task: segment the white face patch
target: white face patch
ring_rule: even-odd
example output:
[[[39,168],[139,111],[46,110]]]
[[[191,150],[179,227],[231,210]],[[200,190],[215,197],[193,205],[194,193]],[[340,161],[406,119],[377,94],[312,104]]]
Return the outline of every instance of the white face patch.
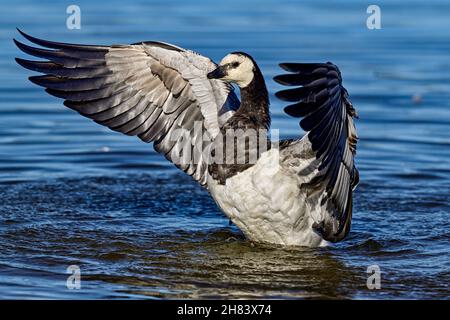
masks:
[[[229,54],[223,58],[219,65],[225,67],[226,76],[221,79],[223,79],[232,82],[234,82],[241,88],[248,86],[253,79],[254,75],[253,69],[254,67],[252,60],[247,57],[243,55],[237,54]]]

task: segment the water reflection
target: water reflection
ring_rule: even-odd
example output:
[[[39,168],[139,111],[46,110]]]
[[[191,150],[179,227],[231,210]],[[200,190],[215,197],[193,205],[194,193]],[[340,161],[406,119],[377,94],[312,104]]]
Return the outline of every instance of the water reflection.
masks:
[[[90,279],[125,285],[130,288],[125,293],[171,298],[305,298],[347,298],[352,296],[349,286],[358,278],[358,272],[337,259],[326,249],[318,250],[306,249],[286,250],[256,247],[246,241],[237,233],[227,228],[189,234],[178,232],[165,238],[162,236],[147,245],[152,249],[142,248],[142,255],[134,251],[132,256],[121,257],[125,260],[133,260],[132,265],[126,268],[126,272],[140,277],[91,275]],[[136,255],[141,256],[140,260],[132,259]],[[361,280],[363,285],[366,280]]]

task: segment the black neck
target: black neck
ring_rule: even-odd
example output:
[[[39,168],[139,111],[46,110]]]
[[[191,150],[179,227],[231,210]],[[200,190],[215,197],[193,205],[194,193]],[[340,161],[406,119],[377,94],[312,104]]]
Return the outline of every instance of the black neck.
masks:
[[[248,115],[255,119],[258,124],[266,129],[270,127],[269,98],[263,75],[257,66],[255,65],[254,76],[250,84],[245,87],[240,89],[241,103],[240,107],[238,112],[244,114]]]

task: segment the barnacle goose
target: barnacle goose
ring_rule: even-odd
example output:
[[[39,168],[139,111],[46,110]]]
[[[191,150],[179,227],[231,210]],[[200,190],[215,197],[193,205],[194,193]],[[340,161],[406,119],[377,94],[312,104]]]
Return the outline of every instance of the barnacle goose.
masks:
[[[240,52],[230,53],[217,65],[208,58],[191,51],[167,43],[151,41],[125,45],[83,45],[53,42],[32,37],[18,30],[29,41],[43,48],[36,48],[14,40],[19,49],[28,54],[47,61],[33,61],[15,58],[22,67],[45,74],[29,77],[30,81],[45,88],[49,94],[63,99],[66,106],[104,126],[124,134],[137,136],[145,142],[153,142],[154,148],[206,188],[227,217],[253,242],[293,246],[319,246],[344,239],[350,229],[352,214],[352,193],[359,180],[358,171],[354,164],[357,136],[353,121],[356,113],[343,86],[339,69],[333,63],[284,63],[279,65],[288,73],[273,78],[279,84],[293,87],[276,93],[277,98],[294,103],[285,108],[286,114],[302,119],[299,124],[307,133],[301,138],[281,141],[278,145],[272,144],[266,134],[259,136],[255,162],[247,161],[255,148],[247,139],[239,145],[244,149],[244,162],[224,162],[210,159],[221,149],[229,130],[267,130],[270,126],[269,99],[264,78],[257,64],[250,55]],[[231,82],[240,86],[241,102],[235,94]],[[239,143],[230,151],[235,156]],[[179,132],[189,132],[189,139]]]

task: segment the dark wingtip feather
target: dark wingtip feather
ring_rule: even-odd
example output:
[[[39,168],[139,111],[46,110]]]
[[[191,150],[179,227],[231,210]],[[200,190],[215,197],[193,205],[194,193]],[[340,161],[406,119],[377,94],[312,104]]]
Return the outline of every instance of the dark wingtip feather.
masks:
[[[51,88],[46,88],[45,91],[46,92],[51,95],[58,98],[66,99],[67,97],[67,92],[61,91],[62,90],[49,89]]]
[[[19,33],[26,39],[31,42],[38,45],[44,46],[44,47],[57,49],[59,47],[53,46],[49,46],[45,44],[51,43],[44,40],[39,39],[31,36],[22,31],[18,28],[16,28]]]
[[[284,101],[293,102],[301,101],[305,99],[308,99],[308,95],[310,91],[308,88],[304,87],[298,87],[298,88],[282,90],[275,93],[275,96],[279,99]]]
[[[300,102],[298,103],[289,105],[284,108],[285,113],[293,117],[298,118],[303,117],[311,113],[316,109],[319,108],[313,103],[314,104],[303,103],[305,102]]]
[[[282,85],[287,85],[285,86],[292,85],[291,83],[287,81],[285,75],[278,75],[274,77],[273,80],[278,83]]]
[[[27,38],[28,35],[20,29],[17,27],[16,26],[16,30],[24,37]]]
[[[29,64],[30,61],[24,59],[18,58],[16,56],[15,60],[17,64],[18,63],[21,66],[27,69],[32,70]]]
[[[280,68],[281,68],[286,71],[290,71],[288,65],[290,64],[288,63],[279,63]]]
[[[95,45],[74,44],[59,42],[50,41],[37,38],[29,35],[22,31],[18,28],[16,28],[21,35],[29,41],[40,46],[53,49],[74,49],[90,51],[93,50],[98,50],[100,49],[105,50],[108,48],[107,46]]]
[[[60,49],[66,46],[66,45],[71,46],[68,44],[66,44],[49,41],[40,39],[29,35],[17,28],[18,31],[24,38],[33,43],[39,45],[43,47],[54,49]]]
[[[24,47],[25,45],[21,43],[21,42],[14,38],[13,37],[13,41],[18,48],[23,51],[22,49],[23,45]]]
[[[42,76],[31,76],[27,78],[30,79],[28,80],[35,84],[43,87],[46,87],[43,82]]]
[[[284,109],[284,112],[293,117],[299,117],[301,116],[299,110],[298,112],[299,108],[298,109],[297,104],[293,104],[293,105],[286,106]]]
[[[57,57],[62,55],[57,51],[49,50],[45,49],[37,48],[26,45],[23,43],[15,39],[13,39],[13,40],[15,44],[21,51],[25,53],[36,57],[48,59]]]
[[[57,70],[61,68],[61,66],[62,65],[51,62],[45,61],[33,61],[19,58],[15,58],[15,61],[21,66],[26,69],[37,72],[44,73],[50,73],[53,75],[58,75],[58,73],[52,73],[55,71],[59,71]]]
[[[289,89],[287,90],[282,90],[275,93],[275,96],[279,99],[284,101],[293,102],[299,101],[299,98],[294,94],[291,93],[293,92]]]
[[[315,72],[311,73],[293,73],[278,75],[273,79],[278,83],[287,86],[315,86],[319,84],[317,81],[318,80],[327,78],[326,77],[326,72],[319,73],[320,72]],[[322,85],[324,81],[322,80]],[[315,70],[321,70],[317,69]]]
[[[281,84],[285,85],[283,84],[285,83],[283,83],[281,78],[280,80],[280,75],[276,75],[278,76],[273,77],[273,80],[278,83]]]
[[[44,56],[46,55],[45,54],[56,52],[56,51],[47,50],[33,47],[27,45],[15,39],[13,39],[14,42],[17,47],[23,52],[30,55],[42,58],[48,58]]]
[[[18,58],[16,56],[15,60],[19,65],[29,70],[35,71],[39,71],[37,68],[36,64],[37,62],[24,59]]]
[[[330,68],[334,69],[338,68],[333,64],[329,63],[280,63],[279,66],[286,71],[290,72],[301,73],[308,73],[312,72],[316,69],[320,68],[324,68],[328,69]]]
[[[64,79],[56,77],[52,75],[41,75],[37,76],[30,76],[28,79],[35,84],[44,87],[49,87],[57,85],[65,81],[64,80]]]

